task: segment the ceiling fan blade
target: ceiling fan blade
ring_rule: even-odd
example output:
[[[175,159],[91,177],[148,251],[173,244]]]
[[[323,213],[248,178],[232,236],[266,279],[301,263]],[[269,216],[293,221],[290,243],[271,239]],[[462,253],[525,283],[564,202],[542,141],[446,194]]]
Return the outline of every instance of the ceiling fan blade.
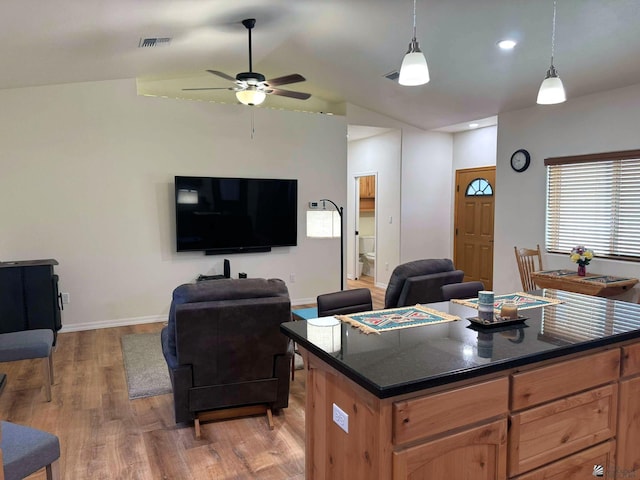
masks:
[[[311,94],[307,93],[300,92],[280,89],[269,89],[264,92],[270,94],[293,98],[303,100],[305,100],[311,97]]]
[[[189,91],[208,90],[235,90],[234,88],[230,87],[204,87],[202,88],[184,88],[181,90],[185,91]]]
[[[230,81],[232,82],[236,82],[236,79],[222,72],[213,70],[205,70],[208,72]]]
[[[301,82],[306,81],[305,77],[299,74],[292,74],[284,76],[273,79],[270,79],[265,82],[266,86],[271,87]]]

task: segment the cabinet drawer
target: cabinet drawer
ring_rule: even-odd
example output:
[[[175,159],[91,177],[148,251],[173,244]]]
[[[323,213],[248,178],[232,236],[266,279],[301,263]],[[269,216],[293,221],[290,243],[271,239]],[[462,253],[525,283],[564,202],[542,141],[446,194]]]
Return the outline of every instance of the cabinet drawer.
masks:
[[[512,387],[511,409],[516,410],[529,407],[562,397],[600,385],[614,381],[619,377],[620,361],[620,349],[613,349],[595,354],[512,375]]]
[[[615,479],[615,464],[614,460],[615,452],[615,441],[611,440],[568,457],[524,475],[517,477],[517,480],[586,480],[595,477],[594,470],[596,466],[602,466],[603,476],[597,478],[610,479]]]
[[[623,347],[622,352],[622,376],[629,376],[637,374],[640,374],[640,343],[632,345]]]
[[[509,475],[513,476],[536,468],[614,437],[616,432],[617,404],[617,383],[601,387],[518,413],[511,416],[511,428],[509,438]]]
[[[506,439],[507,435],[506,419],[497,421],[399,451],[393,453],[393,480],[422,479],[444,480],[449,479],[506,480]]]
[[[508,378],[504,377],[486,382],[436,394],[393,403],[393,443],[397,445],[421,438],[426,437],[504,414],[508,413]]]

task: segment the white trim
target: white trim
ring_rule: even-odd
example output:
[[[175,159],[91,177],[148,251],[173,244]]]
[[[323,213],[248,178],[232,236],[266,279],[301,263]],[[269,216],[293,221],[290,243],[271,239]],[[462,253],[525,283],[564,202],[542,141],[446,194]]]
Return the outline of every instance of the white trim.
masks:
[[[95,322],[90,322],[78,324],[64,325],[63,326],[59,333],[90,330],[134,325],[143,324],[164,322],[168,321],[168,315],[156,315],[154,316],[134,317],[130,318],[118,319]]]

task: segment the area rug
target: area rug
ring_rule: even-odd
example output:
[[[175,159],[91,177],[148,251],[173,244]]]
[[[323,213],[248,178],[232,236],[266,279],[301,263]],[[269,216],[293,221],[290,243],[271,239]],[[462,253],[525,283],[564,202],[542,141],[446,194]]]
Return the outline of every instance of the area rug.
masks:
[[[162,353],[160,337],[160,332],[154,333],[131,334],[121,337],[121,342],[125,372],[127,380],[129,399],[134,399],[166,394],[172,391],[167,365]]]
[[[516,304],[519,310],[523,310],[562,303],[563,301],[546,297],[538,296],[522,292],[510,293],[512,294],[499,295],[494,297],[494,311],[499,312],[503,304],[507,302],[512,302]],[[452,302],[457,303],[474,308],[478,309],[478,298],[474,298],[472,299],[451,299]]]
[[[335,318],[358,328],[364,333],[374,333],[379,334],[383,331],[419,326],[430,324],[460,320],[460,317],[425,307],[420,305],[409,307],[405,307],[382,310],[346,315],[336,315]]]

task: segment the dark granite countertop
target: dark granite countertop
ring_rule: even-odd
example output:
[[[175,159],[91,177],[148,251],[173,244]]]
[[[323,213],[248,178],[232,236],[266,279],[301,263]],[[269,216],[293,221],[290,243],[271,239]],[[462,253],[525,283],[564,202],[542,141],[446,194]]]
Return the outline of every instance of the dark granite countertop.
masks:
[[[343,322],[332,328],[309,325],[309,321],[286,322],[281,325],[281,331],[303,347],[352,380],[380,398],[386,398],[475,377],[628,340],[640,339],[640,305],[551,289],[546,289],[531,293],[560,300],[564,303],[519,311],[528,318],[523,324],[488,329],[477,327],[465,318],[477,315],[477,310],[452,302],[431,303],[429,307],[462,317],[457,321],[402,329],[367,335]]]

